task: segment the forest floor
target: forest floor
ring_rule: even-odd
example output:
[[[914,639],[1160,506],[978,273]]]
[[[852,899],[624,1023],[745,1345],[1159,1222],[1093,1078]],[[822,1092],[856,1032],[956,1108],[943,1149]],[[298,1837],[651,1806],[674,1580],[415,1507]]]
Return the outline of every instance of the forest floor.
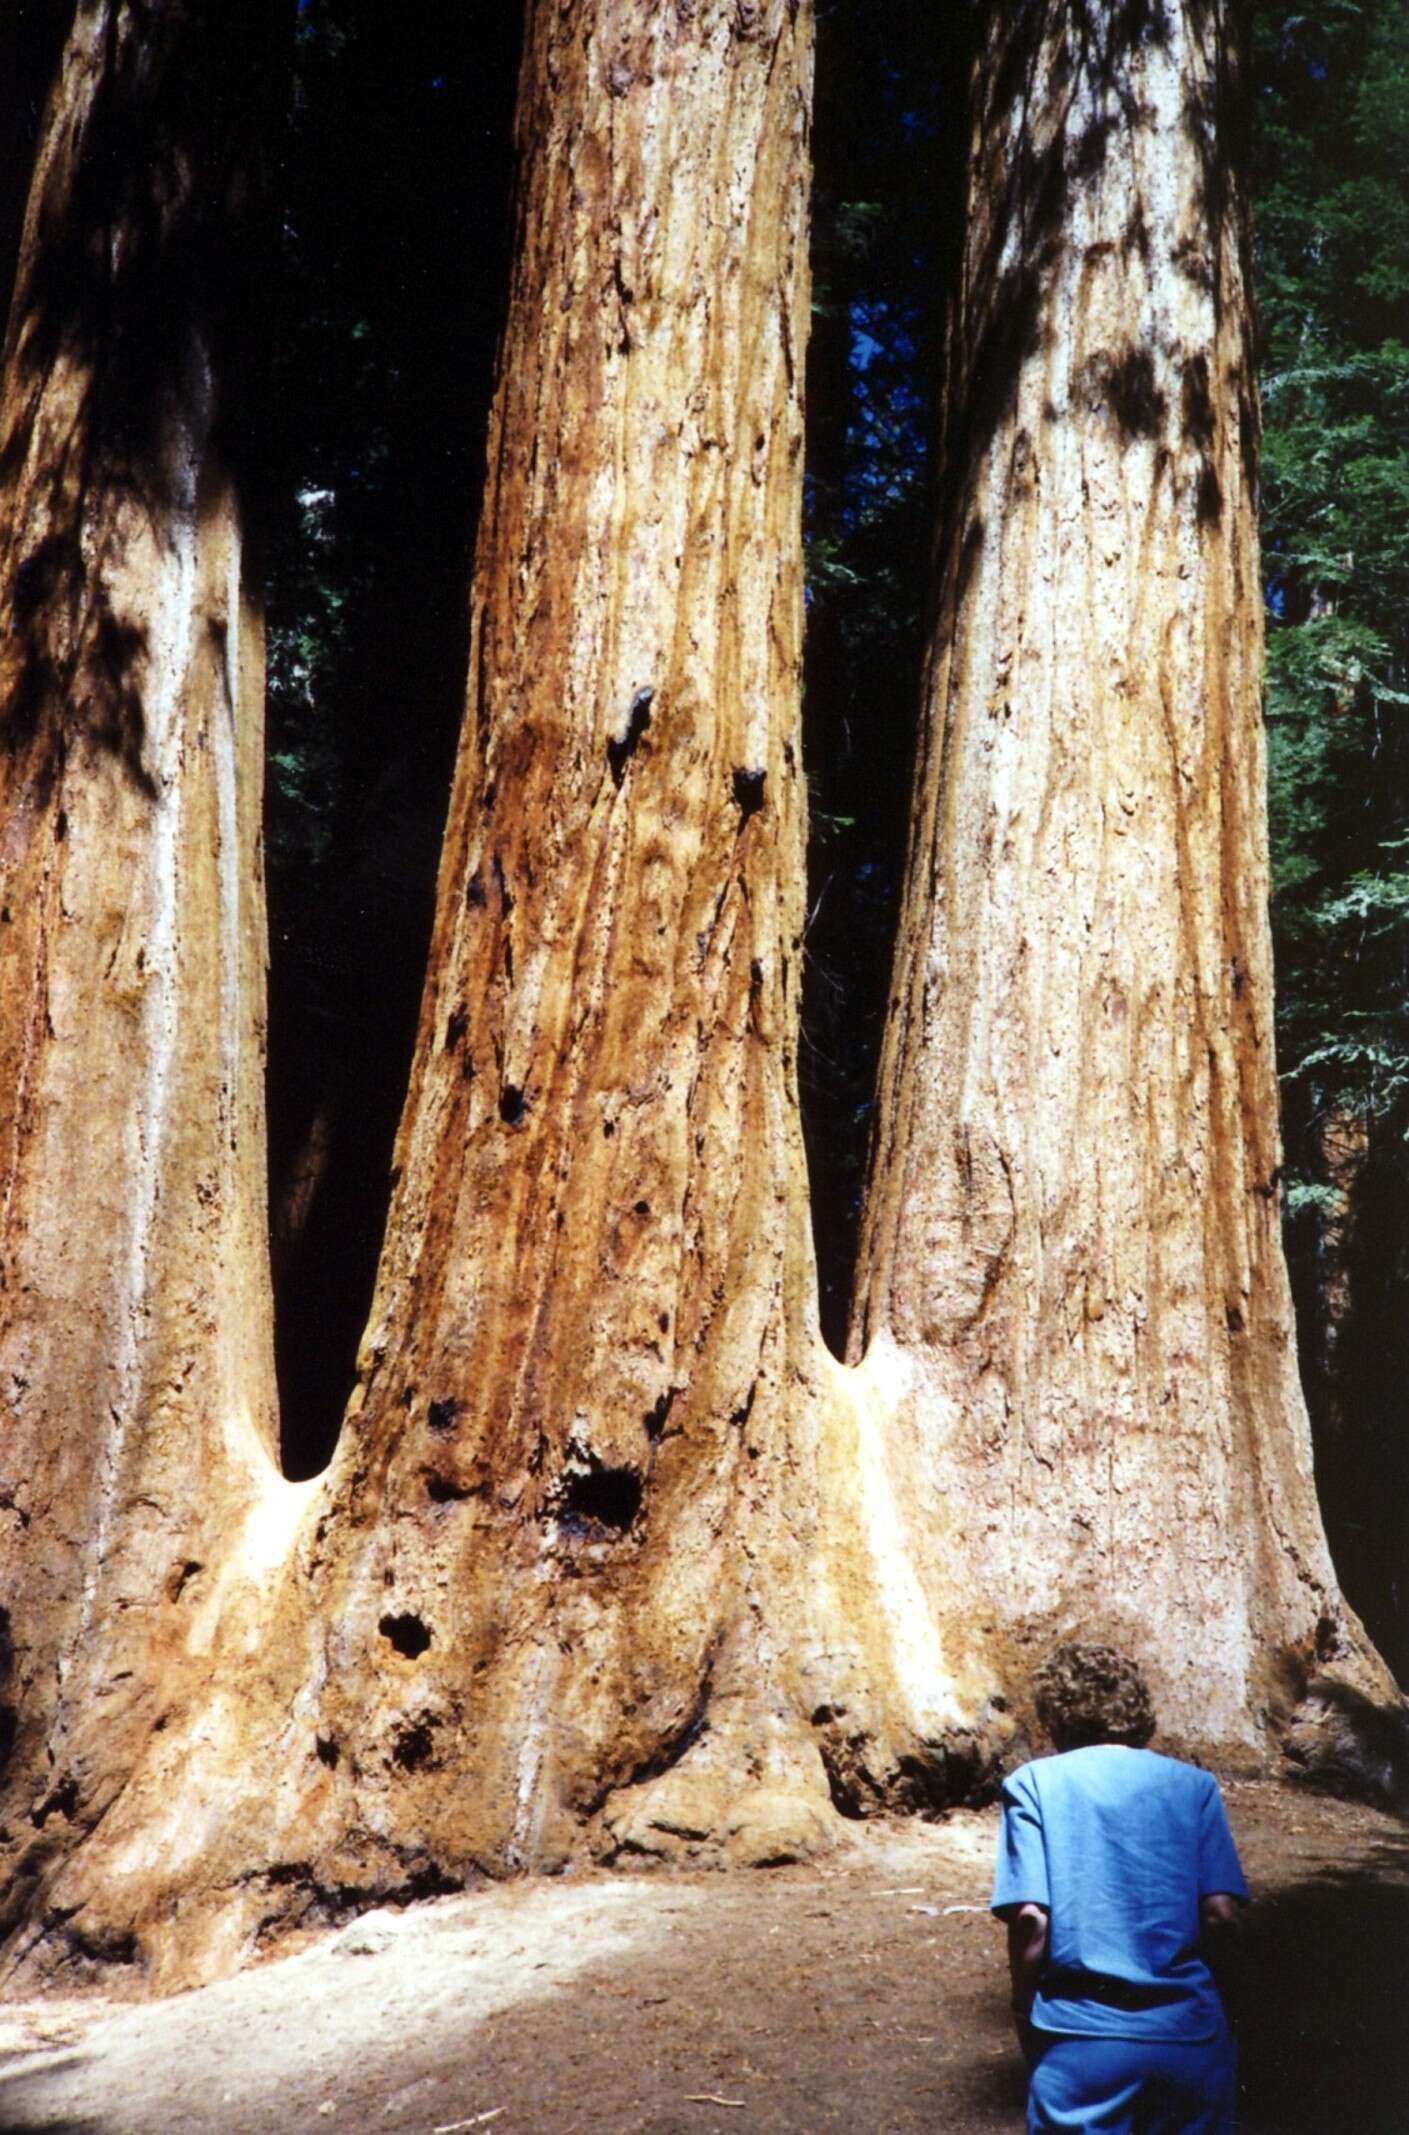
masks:
[[[1007,2029],[1003,1935],[986,1911],[997,1812],[959,1812],[941,1823],[857,1827],[827,1862],[733,1875],[601,1873],[490,1888],[360,1920],[222,1984],[156,2004],[49,1998],[0,2010],[0,2129],[92,2135],[293,2135],[322,2129],[399,2134],[716,2135],[934,2130],[967,2135],[1021,2129],[1024,2076]],[[1407,2135],[1409,2117],[1409,1830],[1384,1815],[1266,1783],[1228,1782],[1224,1794],[1255,1897],[1243,1938],[1240,2022],[1244,2135]]]

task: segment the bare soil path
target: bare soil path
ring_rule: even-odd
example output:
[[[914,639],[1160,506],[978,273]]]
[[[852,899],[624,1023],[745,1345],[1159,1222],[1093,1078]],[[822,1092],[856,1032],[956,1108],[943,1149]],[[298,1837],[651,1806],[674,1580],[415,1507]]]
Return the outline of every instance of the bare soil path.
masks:
[[[227,1983],[159,2004],[125,2004],[92,1997],[13,2004],[0,2014],[0,2131],[59,2130],[74,2135],[246,2135],[305,2130],[578,2135],[811,2135],[811,2130],[942,2131],[965,2135],[1022,2129],[1023,2072],[1008,2037],[1001,1933],[985,1912],[996,1815],[961,1812],[941,1824],[862,1827],[830,1862],[735,1876],[591,1873],[547,1883],[501,1886],[359,1921]],[[1244,2135],[1409,2135],[1409,1832],[1386,1816],[1265,1784],[1229,1783],[1224,1792],[1257,1901],[1246,1927],[1241,2014]]]

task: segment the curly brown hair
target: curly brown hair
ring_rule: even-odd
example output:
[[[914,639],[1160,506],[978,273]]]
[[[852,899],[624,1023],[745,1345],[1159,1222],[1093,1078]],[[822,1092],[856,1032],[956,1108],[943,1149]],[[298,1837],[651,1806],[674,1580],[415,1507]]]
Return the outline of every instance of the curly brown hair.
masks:
[[[1060,1751],[1102,1743],[1118,1743],[1141,1748],[1155,1732],[1155,1716],[1147,1684],[1136,1662],[1117,1649],[1106,1644],[1072,1641],[1053,1649],[1036,1673],[1033,1686],[1039,1720]]]

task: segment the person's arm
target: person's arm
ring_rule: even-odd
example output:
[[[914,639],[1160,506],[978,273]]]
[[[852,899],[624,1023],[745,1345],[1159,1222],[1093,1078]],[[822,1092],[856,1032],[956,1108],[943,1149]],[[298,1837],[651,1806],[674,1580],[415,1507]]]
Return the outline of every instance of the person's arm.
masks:
[[[1199,1851],[1199,1917],[1202,1952],[1230,2017],[1235,2021],[1238,1996],[1238,1966],[1236,1952],[1240,1937],[1242,1908],[1248,1903],[1249,1894],[1217,1783],[1209,1774],[1201,1813]]]
[[[1211,1892],[1200,1899],[1200,1917],[1204,1939],[1210,1947],[1218,1947],[1240,1923],[1240,1901],[1228,1892]]]
[[[1033,2042],[1031,2011],[1048,1945],[1048,1911],[1035,1903],[1022,1903],[1007,1916],[1008,1952],[1014,2022],[1024,2055],[1030,2060]]]
[[[1031,2011],[1047,1949],[1050,1895],[1039,1791],[1030,1765],[1004,1779],[1001,1795],[1001,1819],[992,1908],[1006,1923],[1014,2019],[1023,2053],[1030,2059],[1033,2045]]]
[[[1236,2019],[1238,1995],[1238,1967],[1236,1954],[1242,1922],[1243,1899],[1224,1890],[1205,1894],[1200,1900],[1201,1949],[1230,2019]]]

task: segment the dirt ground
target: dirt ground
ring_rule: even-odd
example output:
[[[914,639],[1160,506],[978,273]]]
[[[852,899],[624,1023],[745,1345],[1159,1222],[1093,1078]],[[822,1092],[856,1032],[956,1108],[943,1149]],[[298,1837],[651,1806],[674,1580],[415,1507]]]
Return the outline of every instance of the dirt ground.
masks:
[[[227,1983],[159,2004],[47,1999],[0,2010],[0,2130],[62,2130],[68,2135],[244,2135],[306,2130],[578,2135],[742,2135],[742,2131],[1010,2131],[1022,2128],[1023,2073],[1007,2031],[1002,1932],[985,1913],[996,1813],[969,1811],[935,1825],[861,1826],[826,1864],[729,1875],[595,1874],[494,1888],[365,1918]],[[1245,2135],[1409,2135],[1409,1831],[1386,1816],[1267,1784],[1229,1783],[1224,1792],[1256,1900],[1245,1929],[1239,2019]]]

